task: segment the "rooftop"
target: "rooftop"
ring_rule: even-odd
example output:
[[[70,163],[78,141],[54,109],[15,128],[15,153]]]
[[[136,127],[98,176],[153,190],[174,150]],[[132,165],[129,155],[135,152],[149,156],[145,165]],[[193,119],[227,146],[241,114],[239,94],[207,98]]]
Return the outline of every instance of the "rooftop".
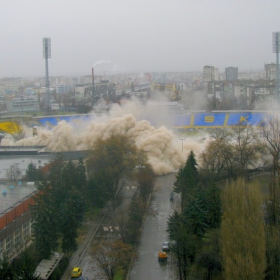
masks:
[[[50,259],[43,259],[40,263],[36,269],[35,273],[39,275],[40,277],[40,279],[45,280],[49,278],[55,268],[56,268],[63,256],[64,255],[56,252],[55,251]]]
[[[39,155],[35,154],[33,155],[1,155],[0,160],[0,180],[7,180],[7,178],[6,173],[10,166],[17,164],[22,172],[22,176],[25,176],[26,172],[27,169],[29,164],[32,163],[38,168],[39,168],[43,167],[49,163],[53,160],[53,155],[51,154],[47,154]]]
[[[27,198],[31,196],[36,190],[36,188],[34,184],[29,184],[26,182],[20,182],[20,181],[15,184],[9,184],[5,182],[1,181],[0,184],[0,216],[6,212],[8,210],[14,208],[16,204],[18,204],[19,201],[23,201]]]

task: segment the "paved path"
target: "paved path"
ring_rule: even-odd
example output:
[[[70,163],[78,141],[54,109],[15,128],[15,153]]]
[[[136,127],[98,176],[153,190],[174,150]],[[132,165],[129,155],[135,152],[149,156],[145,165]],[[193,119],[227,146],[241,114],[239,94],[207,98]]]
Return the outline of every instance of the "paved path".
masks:
[[[115,219],[121,209],[124,209],[129,203],[131,199],[132,193],[133,195],[135,189],[131,187],[127,187],[127,184],[132,185],[128,183],[123,183],[123,187],[120,190],[119,194],[117,195],[116,201],[117,206],[113,209],[98,217],[94,220],[91,223],[89,230],[86,235],[84,239],[79,245],[78,250],[73,254],[71,258],[68,266],[65,272],[61,278],[61,280],[67,280],[71,279],[70,275],[72,270],[74,266],[80,266],[83,270],[83,275],[90,280],[93,280],[94,274],[88,266],[88,262],[92,263],[91,254],[91,247],[94,241],[99,242],[100,236],[100,232],[103,232],[103,226],[113,225],[112,219],[116,223]],[[121,199],[120,205],[117,201],[118,199]],[[87,275],[91,275],[90,277]]]
[[[93,221],[87,234],[84,240],[80,243],[77,251],[73,254],[71,258],[68,266],[65,272],[61,278],[61,280],[66,280],[71,279],[70,275],[73,268],[74,267],[79,265],[89,245],[90,245],[93,238],[100,225],[105,218],[106,216],[104,215],[100,217],[98,217]]]

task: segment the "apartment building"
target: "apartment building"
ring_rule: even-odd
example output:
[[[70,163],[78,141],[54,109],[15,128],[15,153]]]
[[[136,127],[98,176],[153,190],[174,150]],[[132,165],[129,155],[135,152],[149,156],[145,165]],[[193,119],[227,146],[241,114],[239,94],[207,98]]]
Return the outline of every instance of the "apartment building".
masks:
[[[265,79],[268,80],[272,80],[276,79],[276,76],[277,68],[275,63],[271,63],[269,64],[265,64],[264,69],[265,67]]]
[[[219,73],[218,68],[214,68],[214,66],[204,66],[203,69],[203,78],[204,92],[207,93],[208,91],[208,83],[212,81],[218,81],[219,79]]]
[[[229,67],[225,68],[225,76],[227,81],[234,81],[238,80],[238,68],[236,67]]]

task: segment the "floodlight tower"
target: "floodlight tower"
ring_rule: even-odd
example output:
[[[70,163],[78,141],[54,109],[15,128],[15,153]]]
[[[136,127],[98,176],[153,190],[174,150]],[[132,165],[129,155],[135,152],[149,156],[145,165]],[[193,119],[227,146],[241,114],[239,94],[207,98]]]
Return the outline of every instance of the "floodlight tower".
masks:
[[[48,58],[51,58],[51,38],[43,38],[43,57],[45,60],[45,78],[46,96],[46,114],[49,115],[50,115],[51,111],[51,103],[50,88],[49,75],[48,62]]]
[[[273,32],[273,53],[276,53],[276,73],[275,90],[275,96],[278,101],[279,101],[279,90],[280,86],[279,69],[279,58],[280,40],[280,32]]]

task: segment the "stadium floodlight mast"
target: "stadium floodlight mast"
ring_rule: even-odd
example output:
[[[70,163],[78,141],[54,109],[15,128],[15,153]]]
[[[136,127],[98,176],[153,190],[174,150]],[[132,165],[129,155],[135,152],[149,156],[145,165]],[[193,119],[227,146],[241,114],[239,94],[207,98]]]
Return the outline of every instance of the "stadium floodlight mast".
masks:
[[[49,75],[48,62],[48,58],[51,58],[51,38],[43,38],[43,57],[45,60],[45,79],[46,95],[46,99],[45,112],[48,116],[49,115],[51,114],[51,105],[50,88]]]
[[[279,58],[280,40],[280,32],[273,32],[273,53],[276,53],[276,72],[275,89],[275,96],[278,101],[279,101],[279,90],[280,86],[279,69]]]

